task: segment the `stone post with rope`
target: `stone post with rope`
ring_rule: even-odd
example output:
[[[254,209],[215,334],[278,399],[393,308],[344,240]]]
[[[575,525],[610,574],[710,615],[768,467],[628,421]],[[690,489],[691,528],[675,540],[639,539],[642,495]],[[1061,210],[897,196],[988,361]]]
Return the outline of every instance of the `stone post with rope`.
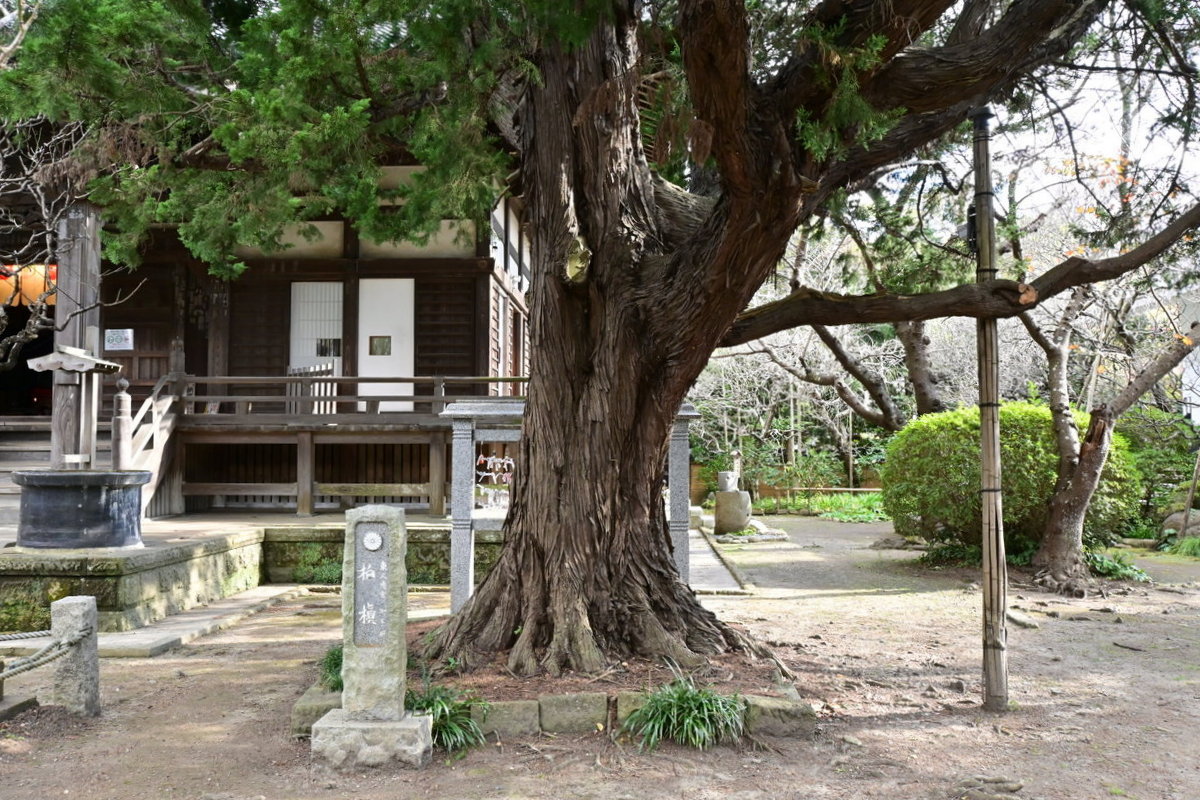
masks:
[[[0,672],[0,697],[3,680],[56,661],[52,682],[39,693],[38,704],[61,706],[70,713],[81,716],[97,716],[100,712],[96,600],[91,596],[71,596],[51,603],[51,630],[0,635],[0,642],[51,636],[51,642],[30,655],[12,660]]]

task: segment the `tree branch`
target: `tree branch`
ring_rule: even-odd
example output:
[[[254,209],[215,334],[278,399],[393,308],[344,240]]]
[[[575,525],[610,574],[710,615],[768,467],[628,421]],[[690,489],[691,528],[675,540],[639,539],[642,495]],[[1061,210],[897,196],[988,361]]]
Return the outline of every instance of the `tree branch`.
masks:
[[[896,406],[882,379],[878,376],[867,371],[860,362],[847,351],[839,340],[825,326],[813,325],[813,330],[845,370],[863,386],[879,410],[878,414],[868,417],[858,412],[863,418],[889,430],[896,431],[903,427],[905,421]]]
[[[910,113],[933,112],[982,97],[1013,76],[1062,53],[1072,45],[1104,8],[1104,0],[1016,0],[998,23],[971,40],[932,49],[913,48],[898,55],[878,71],[862,88],[863,96],[877,109],[904,108]]]
[[[813,324],[839,325],[866,322],[894,322],[904,320],[925,320],[947,316],[962,316],[980,318],[1015,316],[1062,292],[1078,286],[1112,279],[1128,273],[1164,253],[1186,233],[1200,226],[1200,203],[1180,215],[1160,232],[1136,248],[1119,255],[1095,261],[1079,257],[1068,258],[1027,284],[1006,280],[995,280],[984,283],[961,285],[948,290],[918,295],[839,295],[803,289],[783,299],[743,312],[723,338],[720,346],[735,346],[783,330]]]
[[[840,33],[833,42],[821,43],[811,36],[797,41],[795,53],[766,86],[766,92],[774,106],[790,116],[801,108],[822,100],[829,90],[816,77],[829,68],[829,45],[845,50],[857,49],[866,45],[873,36],[884,36],[885,43],[879,54],[880,62],[885,63],[903,49],[909,46],[931,27],[952,3],[945,0],[894,0],[888,3],[880,3],[873,0],[825,0],[810,13],[801,29],[811,33],[836,29]]]

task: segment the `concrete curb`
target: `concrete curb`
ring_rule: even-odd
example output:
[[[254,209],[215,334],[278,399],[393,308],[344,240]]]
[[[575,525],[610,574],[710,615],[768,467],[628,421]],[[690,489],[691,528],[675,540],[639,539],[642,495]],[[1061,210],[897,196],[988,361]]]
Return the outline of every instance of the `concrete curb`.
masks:
[[[472,716],[479,723],[485,735],[493,735],[500,739],[547,734],[573,734],[611,732],[618,729],[632,711],[643,704],[646,694],[638,692],[621,692],[617,694],[584,693],[543,696],[535,700],[495,701],[490,703],[491,709],[487,715],[473,708]],[[808,739],[816,733],[816,715],[810,705],[799,700],[743,694],[743,717],[746,734]],[[341,707],[341,694],[324,690],[319,683],[309,688],[294,705],[291,716],[291,734],[297,737],[310,736],[312,724],[329,711]]]
[[[307,593],[303,586],[266,584],[201,607],[188,610],[142,628],[124,632],[102,633],[98,636],[99,655],[103,658],[146,658],[155,656],[208,634],[225,629],[277,603],[297,598]],[[49,636],[40,638],[20,640],[0,646],[0,655],[27,655],[35,652],[50,641]]]
[[[0,699],[0,721],[4,721],[12,718],[30,709],[40,705],[35,697],[15,698]]]

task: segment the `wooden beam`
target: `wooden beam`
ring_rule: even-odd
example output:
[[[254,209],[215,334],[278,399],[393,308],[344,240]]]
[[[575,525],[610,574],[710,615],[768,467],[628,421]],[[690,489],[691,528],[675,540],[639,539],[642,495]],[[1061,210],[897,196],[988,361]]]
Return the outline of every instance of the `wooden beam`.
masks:
[[[315,493],[321,495],[364,496],[378,497],[385,496],[430,496],[430,484],[423,483],[317,483]]]
[[[297,496],[298,490],[296,483],[220,483],[186,482],[182,484],[183,496],[230,495],[266,495]]]

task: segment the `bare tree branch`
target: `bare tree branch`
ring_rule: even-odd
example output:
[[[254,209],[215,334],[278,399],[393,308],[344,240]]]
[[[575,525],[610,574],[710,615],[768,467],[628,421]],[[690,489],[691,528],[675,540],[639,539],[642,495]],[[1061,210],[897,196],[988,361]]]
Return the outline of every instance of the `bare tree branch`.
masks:
[[[1160,232],[1130,251],[1113,257],[1093,260],[1075,256],[1063,261],[1027,284],[1009,280],[995,280],[979,284],[962,285],[945,291],[910,296],[878,294],[853,296],[819,292],[803,289],[785,298],[744,312],[721,340],[721,346],[735,346],[785,329],[814,324],[837,325],[864,322],[894,322],[902,320],[926,320],[944,316],[962,316],[979,318],[1015,316],[1054,296],[1077,286],[1109,280],[1131,272],[1164,253],[1188,232],[1200,226],[1200,203],[1178,216]]]

